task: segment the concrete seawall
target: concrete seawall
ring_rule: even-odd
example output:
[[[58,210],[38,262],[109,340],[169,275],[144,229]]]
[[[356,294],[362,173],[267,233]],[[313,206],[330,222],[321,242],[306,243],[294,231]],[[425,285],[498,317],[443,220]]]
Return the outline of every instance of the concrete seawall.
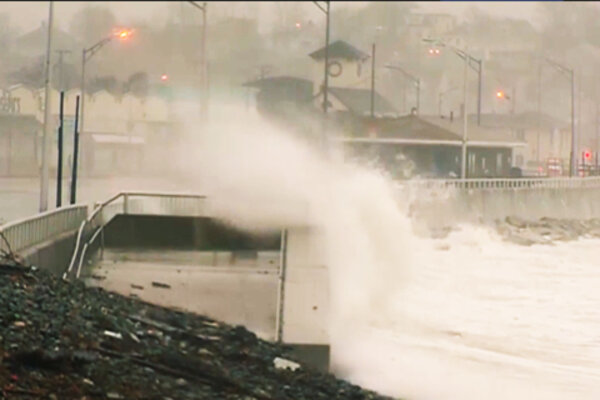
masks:
[[[48,270],[57,275],[61,275],[68,266],[72,255],[75,243],[77,232],[74,230],[42,243],[27,249],[20,254],[24,259],[27,264],[33,265]]]
[[[443,190],[426,189],[408,192],[401,192],[400,202],[408,200],[409,208],[409,214],[416,220],[431,228],[439,228],[463,223],[484,224],[492,223],[496,220],[512,216],[528,219],[538,219],[544,217],[578,219],[600,218],[600,188],[555,188],[457,189],[450,188]]]

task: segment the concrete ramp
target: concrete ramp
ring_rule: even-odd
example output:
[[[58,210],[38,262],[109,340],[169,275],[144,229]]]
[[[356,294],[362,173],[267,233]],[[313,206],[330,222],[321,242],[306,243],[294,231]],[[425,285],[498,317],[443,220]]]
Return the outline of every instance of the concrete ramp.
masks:
[[[91,249],[89,258],[81,276],[89,284],[154,303],[206,315],[233,325],[243,325],[264,339],[279,340],[292,347],[297,358],[318,369],[327,370],[329,365],[329,343],[327,331],[328,293],[327,270],[318,261],[318,255],[313,248],[315,244],[314,232],[304,228],[291,228],[283,241],[282,232],[245,232],[209,217],[196,217],[118,214],[106,224],[95,247]]]

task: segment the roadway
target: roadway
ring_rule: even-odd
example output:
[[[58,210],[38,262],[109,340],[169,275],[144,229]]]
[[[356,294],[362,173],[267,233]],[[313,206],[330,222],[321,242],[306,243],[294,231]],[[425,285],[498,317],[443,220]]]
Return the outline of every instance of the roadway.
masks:
[[[128,177],[94,178],[83,177],[78,184],[77,203],[91,203],[104,200],[120,191],[192,191],[188,183],[165,178],[151,177]],[[39,178],[14,178],[0,177],[0,223],[11,221],[36,214],[39,210],[40,185]],[[50,190],[48,203],[49,209],[54,209],[56,205],[56,180],[50,180]],[[63,186],[63,205],[68,204],[70,196],[69,182],[67,178]]]

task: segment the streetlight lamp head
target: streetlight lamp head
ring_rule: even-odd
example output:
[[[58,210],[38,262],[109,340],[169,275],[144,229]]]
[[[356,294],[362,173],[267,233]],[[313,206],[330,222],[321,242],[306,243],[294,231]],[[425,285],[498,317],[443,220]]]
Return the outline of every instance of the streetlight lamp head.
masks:
[[[131,30],[125,29],[122,29],[115,31],[114,36],[121,40],[127,40],[131,35],[132,37],[133,31]]]

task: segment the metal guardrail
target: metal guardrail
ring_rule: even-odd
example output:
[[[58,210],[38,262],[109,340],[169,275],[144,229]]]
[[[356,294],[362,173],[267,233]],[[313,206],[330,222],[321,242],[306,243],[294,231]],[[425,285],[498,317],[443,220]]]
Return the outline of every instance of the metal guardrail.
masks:
[[[399,183],[400,188],[419,189],[448,189],[448,188],[460,190],[505,190],[510,189],[514,190],[525,189],[563,189],[586,188],[600,188],[600,177],[587,177],[583,178],[533,178],[505,179],[501,178],[497,179],[466,179],[444,180],[411,180]]]
[[[88,205],[71,205],[54,210],[48,211],[0,226],[0,231],[7,240],[10,245],[13,252],[20,252],[26,249],[52,239],[63,234],[77,229],[87,216],[88,210]],[[0,242],[0,250],[8,251],[4,242]]]
[[[190,194],[146,192],[121,192],[102,203],[97,204],[88,218],[82,221],[79,228],[73,253],[68,267],[62,276],[65,280],[75,271],[75,278],[79,278],[88,247],[99,237],[103,240],[104,226],[117,214],[188,216],[206,216],[206,196]]]

